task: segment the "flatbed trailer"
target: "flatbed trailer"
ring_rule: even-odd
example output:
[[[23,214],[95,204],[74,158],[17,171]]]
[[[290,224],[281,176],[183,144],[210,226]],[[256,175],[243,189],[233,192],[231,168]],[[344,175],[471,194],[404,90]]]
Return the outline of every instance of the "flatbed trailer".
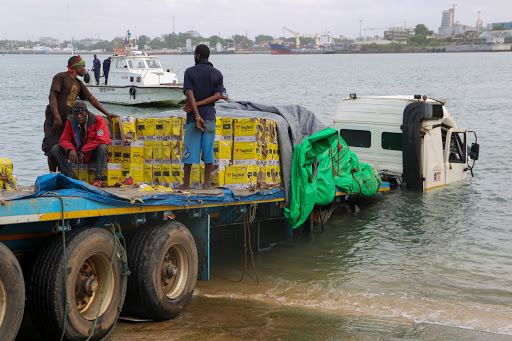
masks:
[[[103,339],[113,330],[122,308],[123,314],[154,320],[163,320],[173,318],[183,311],[191,298],[197,280],[208,280],[210,275],[210,231],[217,226],[242,225],[247,229],[252,222],[257,237],[253,244],[257,250],[260,245],[260,223],[272,220],[283,220],[280,226],[286,236],[291,236],[293,230],[284,222],[284,193],[282,189],[269,190],[238,196],[230,190],[198,191],[181,194],[179,204],[158,204],[158,196],[173,198],[170,194],[152,194],[152,202],[144,202],[141,197],[149,194],[135,189],[127,190],[113,189],[108,191],[117,198],[122,198],[126,201],[106,200],[94,193],[84,196],[65,190],[48,191],[34,196],[11,200],[15,192],[0,191],[0,340],[13,340],[16,336],[27,304],[26,310],[39,333],[49,339]],[[338,191],[333,204],[343,202],[347,194]],[[382,184],[381,191],[389,190],[389,184]]]

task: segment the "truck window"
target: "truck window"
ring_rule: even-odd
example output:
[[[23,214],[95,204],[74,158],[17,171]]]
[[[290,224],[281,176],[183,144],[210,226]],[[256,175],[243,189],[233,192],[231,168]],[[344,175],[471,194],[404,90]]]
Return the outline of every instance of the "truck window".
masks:
[[[452,163],[465,163],[466,161],[465,156],[466,158],[466,148],[465,133],[452,133],[450,144],[450,151],[448,161]]]
[[[381,143],[382,149],[400,151],[402,151],[402,134],[400,133],[395,133],[383,132],[381,136]]]
[[[371,131],[361,130],[345,129],[341,129],[340,134],[341,136],[349,146],[353,147],[370,148],[371,146]]]

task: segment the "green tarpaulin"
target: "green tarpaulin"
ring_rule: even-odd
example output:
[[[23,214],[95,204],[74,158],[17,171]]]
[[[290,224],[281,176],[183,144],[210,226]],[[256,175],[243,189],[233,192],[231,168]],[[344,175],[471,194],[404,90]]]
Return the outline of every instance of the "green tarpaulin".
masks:
[[[352,152],[336,130],[331,127],[318,132],[303,140],[301,144],[294,147],[293,154],[291,185],[290,207],[285,209],[285,217],[289,225],[295,228],[304,223],[316,205],[322,206],[331,203],[335,197],[336,189],[351,194],[357,193],[367,196],[375,194],[380,186],[380,178],[378,174],[370,165],[359,162],[357,156]]]

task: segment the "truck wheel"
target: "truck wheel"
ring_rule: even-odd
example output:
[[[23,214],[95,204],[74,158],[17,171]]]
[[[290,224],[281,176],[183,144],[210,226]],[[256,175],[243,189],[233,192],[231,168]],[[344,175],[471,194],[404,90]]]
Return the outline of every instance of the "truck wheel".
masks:
[[[127,305],[123,311],[135,316],[157,320],[164,320],[174,318],[184,310],[191,298],[197,281],[198,263],[197,249],[193,238],[189,230],[183,225],[175,221],[164,221],[157,224],[141,227],[130,240],[128,248],[128,262],[132,274],[128,281]]]
[[[22,271],[18,261],[12,252],[4,244],[0,243],[0,340],[10,341],[15,339],[23,317],[25,302],[25,286]]]
[[[126,290],[126,278],[123,274],[123,268],[120,245],[116,245],[116,251],[112,265],[110,276],[108,275],[115,242],[111,233],[101,228],[91,228],[87,227],[73,230],[66,234],[67,280],[67,299],[65,295],[63,244],[61,233],[52,236],[49,242],[40,252],[35,263],[29,287],[28,301],[32,319],[41,333],[49,339],[59,339],[63,326],[65,307],[67,301],[67,314],[65,332],[65,339],[76,340],[86,339],[90,335],[98,310],[99,314],[92,340],[99,339],[107,334],[115,322],[119,306],[123,304]],[[103,304],[99,307],[103,295]]]

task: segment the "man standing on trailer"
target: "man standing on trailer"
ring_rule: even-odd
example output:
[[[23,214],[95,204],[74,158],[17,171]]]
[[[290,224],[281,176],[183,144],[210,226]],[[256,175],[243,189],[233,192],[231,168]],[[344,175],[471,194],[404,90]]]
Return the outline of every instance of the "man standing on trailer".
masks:
[[[46,107],[44,129],[44,137],[42,145],[42,149],[48,158],[48,165],[51,172],[57,172],[57,162],[51,153],[52,147],[58,143],[68,116],[71,112],[72,107],[78,97],[83,100],[88,100],[97,109],[106,115],[112,122],[112,118],[116,116],[109,113],[93,95],[89,91],[85,85],[76,77],[85,75],[86,71],[85,66],[85,61],[79,56],[73,56],[68,61],[68,71],[59,73],[54,76],[51,87],[49,97],[49,105]]]
[[[210,177],[213,169],[214,155],[213,151],[214,145],[216,126],[216,119],[215,102],[219,100],[224,87],[222,73],[213,67],[213,64],[208,61],[210,50],[206,45],[201,44],[196,47],[194,54],[195,66],[189,68],[185,71],[183,89],[188,101],[183,110],[187,112],[187,117],[184,141],[182,161],[184,165],[184,183],[176,189],[190,189],[190,176],[192,164],[199,164],[201,157],[205,164],[205,175],[203,189],[214,189],[210,184]]]
[[[96,82],[96,85],[99,85],[100,76],[101,62],[97,57],[97,55],[94,55],[93,64],[93,69]]]
[[[103,61],[103,70],[105,79],[105,83],[103,84],[107,85],[108,81],[108,76],[110,68],[111,62],[111,57],[109,56],[108,58]]]
[[[73,105],[72,112],[69,116],[63,133],[58,144],[53,146],[52,150],[52,154],[58,162],[61,172],[66,176],[77,179],[77,177],[71,166],[71,163],[77,164],[94,162],[96,164],[95,179],[92,185],[98,187],[102,187],[100,180],[107,163],[108,157],[108,146],[110,143],[109,133],[102,117],[89,112],[84,101],[76,101]]]

